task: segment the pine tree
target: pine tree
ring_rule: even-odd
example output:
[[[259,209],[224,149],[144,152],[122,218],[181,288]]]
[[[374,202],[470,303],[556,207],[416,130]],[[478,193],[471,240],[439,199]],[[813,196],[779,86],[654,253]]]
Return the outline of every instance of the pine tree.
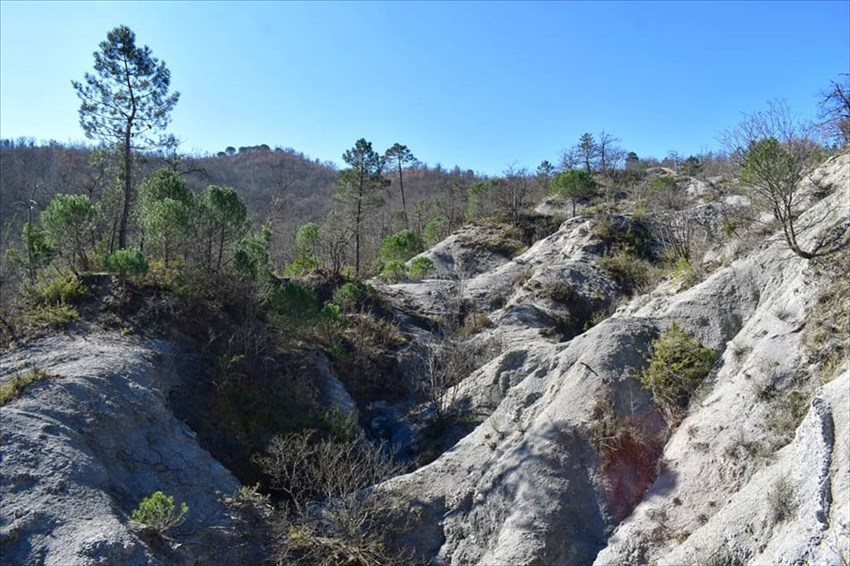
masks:
[[[372,144],[361,137],[356,143],[354,147],[343,154],[344,160],[350,167],[342,171],[337,183],[337,191],[333,199],[342,204],[354,225],[355,253],[355,273],[357,277],[360,273],[361,243],[364,228],[364,222],[368,215],[384,204],[381,198],[381,190],[389,185],[389,181],[383,177],[383,170],[386,159],[372,149]]]
[[[127,26],[119,26],[108,33],[106,41],[100,43],[99,50],[94,53],[94,73],[86,73],[82,82],[72,81],[73,87],[82,102],[80,108],[80,123],[87,137],[121,147],[122,172],[124,189],[122,209],[119,222],[118,246],[123,249],[127,246],[127,230],[133,187],[132,154],[134,149],[148,149],[159,144],[152,136],[166,127],[170,119],[169,115],[179,98],[179,92],[169,93],[170,72],[163,63],[152,57],[150,47],[137,47],[135,34]]]

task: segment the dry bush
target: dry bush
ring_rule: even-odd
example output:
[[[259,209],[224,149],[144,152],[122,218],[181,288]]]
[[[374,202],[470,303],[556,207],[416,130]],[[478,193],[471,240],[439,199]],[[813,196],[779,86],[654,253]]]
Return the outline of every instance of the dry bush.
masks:
[[[264,454],[255,456],[254,460],[270,479],[272,489],[285,494],[285,507],[280,514],[278,561],[287,564],[335,565],[410,564],[410,554],[393,547],[391,540],[405,525],[403,510],[392,500],[376,494],[370,487],[403,472],[405,468],[385,453],[382,447],[371,444],[361,434],[319,439],[310,431],[274,437]]]

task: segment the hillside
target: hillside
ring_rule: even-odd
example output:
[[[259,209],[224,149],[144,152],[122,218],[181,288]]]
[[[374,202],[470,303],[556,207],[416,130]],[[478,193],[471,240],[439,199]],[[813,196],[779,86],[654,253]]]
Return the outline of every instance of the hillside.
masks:
[[[394,525],[358,523],[355,536],[381,531],[372,553],[394,544],[407,553],[401,563],[507,565],[524,564],[837,564],[850,560],[850,307],[845,273],[850,269],[850,155],[844,152],[821,165],[804,191],[809,205],[797,224],[803,246],[828,233],[845,249],[810,261],[790,252],[779,228],[729,230],[730,218],[749,206],[731,181],[712,183],[679,176],[702,247],[688,269],[673,269],[663,259],[665,244],[644,218],[620,211],[579,209],[579,215],[563,221],[566,205],[548,202],[538,206],[535,223],[558,226],[526,247],[521,230],[486,220],[468,224],[424,253],[435,267],[429,276],[392,284],[373,279],[374,295],[357,296],[357,309],[343,310],[344,326],[297,331],[294,318],[268,317],[286,336],[273,348],[251,357],[223,337],[237,326],[251,345],[267,337],[227,296],[248,297],[238,285],[201,309],[168,296],[161,286],[118,282],[107,275],[80,307],[82,320],[0,355],[0,384],[31,377],[0,409],[3,436],[0,477],[0,553],[13,564],[180,563],[243,564],[326,551],[324,563],[381,564],[333,527],[339,502],[368,501],[404,517]],[[341,436],[365,432],[373,441],[386,440],[407,465],[366,490],[329,497],[304,513],[313,523],[296,523],[268,507],[288,501],[278,490],[272,502],[243,487],[256,479],[250,452],[281,430],[271,417],[259,424],[250,417],[286,397],[299,398],[285,413],[306,408],[353,415],[357,422]],[[663,402],[640,379],[674,327],[695,357],[710,349],[711,369],[686,396],[679,393]],[[139,502],[158,489],[189,505],[186,522],[165,535],[130,521]],[[303,280],[325,304],[342,288],[341,280],[317,272]],[[210,361],[229,361],[235,380],[229,390]],[[221,401],[228,394],[246,394],[243,413]],[[274,538],[273,525],[285,525],[284,536]],[[445,366],[462,367],[451,380]],[[281,380],[260,389],[272,374]],[[261,492],[275,483],[266,476]]]
[[[435,463],[381,486],[387,495],[407,502],[418,522],[403,540],[439,564],[531,564],[838,563],[850,553],[849,417],[848,314],[845,274],[848,268],[846,253],[812,264],[792,254],[776,236],[739,258],[729,254],[723,265],[696,286],[680,291],[675,281],[621,303],[612,315],[576,337],[560,343],[544,337],[554,315],[568,313],[582,326],[591,301],[604,310],[619,295],[600,267],[600,247],[587,218],[575,218],[513,260],[470,271],[465,290],[492,322],[479,339],[500,341],[505,352],[461,383],[455,403],[484,420]],[[636,381],[652,339],[675,322],[715,352],[716,362],[684,413],[671,420]],[[844,155],[823,166],[820,177],[837,190],[808,210],[802,220],[810,240],[837,224],[848,238],[850,204],[850,156]],[[439,305],[440,280],[393,288],[399,300],[433,309]],[[555,301],[544,289],[553,281],[565,282],[571,291]]]

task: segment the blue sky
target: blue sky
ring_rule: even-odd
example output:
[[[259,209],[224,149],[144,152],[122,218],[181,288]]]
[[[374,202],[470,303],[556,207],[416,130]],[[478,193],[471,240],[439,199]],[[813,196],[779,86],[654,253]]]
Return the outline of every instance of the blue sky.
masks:
[[[172,87],[182,93],[169,129],[183,140],[183,151],[215,152],[231,146],[266,144],[297,149],[314,158],[341,163],[341,154],[363,136],[381,150],[397,142],[408,145],[420,160],[495,174],[512,164],[534,168],[543,158],[553,161],[585,131],[612,133],[638,155],[663,157],[670,149],[686,155],[717,147],[717,135],[772,99],[783,98],[803,116],[815,114],[819,91],[850,70],[850,1],[759,2],[306,2],[16,2],[0,1],[0,136],[83,141],[78,121],[79,102],[70,83],[92,69],[92,54],[111,28],[126,24],[172,71]]]

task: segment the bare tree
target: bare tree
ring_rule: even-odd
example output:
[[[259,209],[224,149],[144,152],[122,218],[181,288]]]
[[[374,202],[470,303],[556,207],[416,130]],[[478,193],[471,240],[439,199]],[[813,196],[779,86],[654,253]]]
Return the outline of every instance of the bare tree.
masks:
[[[621,140],[608,133],[603,130],[598,135],[598,140],[596,144],[600,170],[605,175],[609,175],[610,169],[614,168],[625,158],[625,151],[617,145]]]
[[[842,73],[838,81],[831,81],[831,87],[821,92],[820,113],[821,125],[827,136],[836,139],[845,146],[850,145],[850,74]]]
[[[333,209],[322,222],[317,248],[322,259],[331,269],[334,275],[339,274],[349,259],[348,253],[349,243],[353,237],[353,230],[345,215]]]
[[[803,200],[801,185],[817,164],[820,148],[813,140],[813,126],[795,117],[785,102],[771,102],[766,110],[758,112],[746,118],[734,129],[724,133],[722,140],[741,169],[741,180],[750,190],[754,205],[771,213],[781,223],[785,239],[792,251],[801,257],[809,259],[834,252],[836,243],[832,235],[825,236],[812,244],[810,249],[804,250],[799,243],[796,220],[801,211]]]
[[[522,212],[529,205],[530,189],[530,178],[526,168],[517,169],[512,164],[503,173],[504,179],[493,188],[492,197],[497,210],[505,215],[510,222],[517,223]]]
[[[560,168],[563,172],[577,168],[582,162],[578,149],[575,146],[563,151],[561,155]]]

